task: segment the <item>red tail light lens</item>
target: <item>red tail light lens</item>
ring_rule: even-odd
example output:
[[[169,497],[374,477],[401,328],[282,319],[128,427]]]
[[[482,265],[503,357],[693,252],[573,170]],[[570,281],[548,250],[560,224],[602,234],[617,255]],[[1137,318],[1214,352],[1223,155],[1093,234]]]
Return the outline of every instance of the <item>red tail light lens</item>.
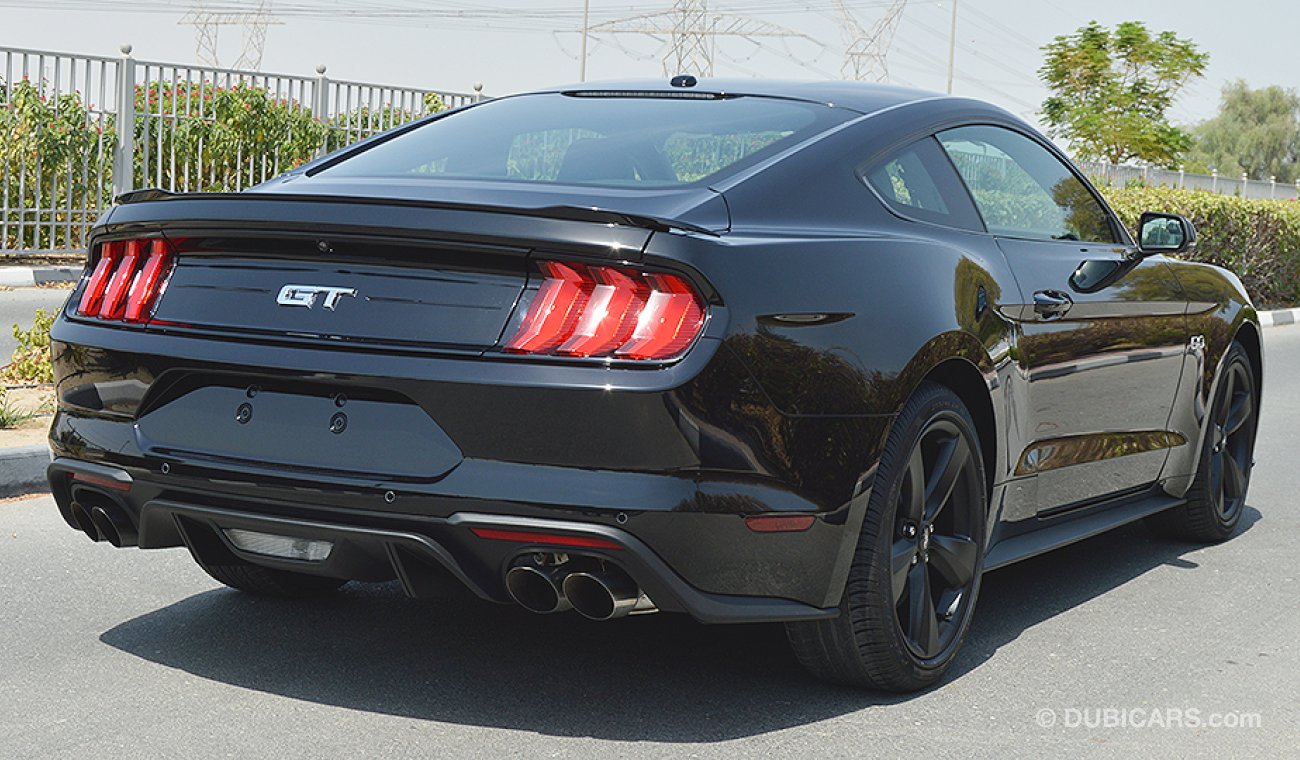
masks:
[[[163,279],[171,272],[173,257],[165,240],[155,239],[150,242],[150,253],[137,275],[128,295],[125,316],[126,321],[136,323],[147,321],[152,311],[153,304],[160,293]]]
[[[78,316],[133,323],[148,322],[155,304],[174,265],[174,252],[166,240],[158,238],[109,242],[102,245],[99,258],[87,281],[77,309]]]
[[[140,260],[143,241],[134,240],[127,241],[125,254],[108,281],[98,316],[103,319],[120,320],[124,315],[128,291],[137,269],[137,264]]]
[[[104,244],[101,249],[101,255],[89,279],[79,304],[78,314],[84,316],[92,316],[97,315],[100,309],[107,284],[120,261],[125,248],[125,242],[114,242]]]
[[[663,360],[677,357],[689,347],[704,327],[705,306],[687,280],[675,274],[647,273],[615,267],[544,261],[539,264],[543,279],[517,330],[503,347],[511,353],[646,360]]]

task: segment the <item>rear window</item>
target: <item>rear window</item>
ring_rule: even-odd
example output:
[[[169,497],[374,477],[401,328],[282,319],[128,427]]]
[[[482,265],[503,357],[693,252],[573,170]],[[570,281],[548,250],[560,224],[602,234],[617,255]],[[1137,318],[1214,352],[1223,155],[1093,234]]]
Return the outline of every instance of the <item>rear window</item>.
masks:
[[[323,170],[330,175],[378,177],[496,179],[524,182],[633,187],[665,187],[693,183],[735,170],[849,118],[852,113],[822,105],[761,97],[670,97],[629,94],[624,95],[556,94],[501,98],[425,124]]]

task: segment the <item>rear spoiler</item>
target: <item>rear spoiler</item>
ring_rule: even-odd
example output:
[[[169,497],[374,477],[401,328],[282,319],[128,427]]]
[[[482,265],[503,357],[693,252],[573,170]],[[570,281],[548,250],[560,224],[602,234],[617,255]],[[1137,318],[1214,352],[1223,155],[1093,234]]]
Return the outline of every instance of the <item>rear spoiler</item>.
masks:
[[[705,227],[678,220],[591,207],[560,205],[537,207],[526,207],[444,201],[359,197],[339,195],[246,192],[240,193],[176,193],[156,188],[127,191],[116,197],[115,202],[120,205],[129,205],[177,200],[200,200],[281,201],[340,203],[367,205],[402,206],[446,210],[510,214],[568,221],[593,222],[664,232],[677,230],[698,233],[716,237],[718,233]]]

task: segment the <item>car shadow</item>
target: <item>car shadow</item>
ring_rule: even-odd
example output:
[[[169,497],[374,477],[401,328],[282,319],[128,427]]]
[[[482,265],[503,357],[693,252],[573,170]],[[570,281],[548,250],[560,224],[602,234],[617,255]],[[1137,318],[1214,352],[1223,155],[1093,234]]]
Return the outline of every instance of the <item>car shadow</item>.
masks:
[[[789,651],[780,625],[703,626],[679,615],[655,615],[597,624],[574,615],[536,616],[511,607],[466,600],[407,600],[396,584],[353,584],[336,595],[313,601],[273,601],[223,589],[205,592],[123,623],[102,634],[99,640],[126,653],[206,679],[310,702],[425,720],[533,731],[546,735],[657,742],[713,742],[762,734],[912,698],[823,685],[804,674]],[[1196,546],[1155,537],[1136,524],[987,575],[971,633],[951,679],[978,667],[1024,630],[1160,566],[1196,569],[1186,557]],[[1261,516],[1247,506],[1238,533],[1248,530]]]

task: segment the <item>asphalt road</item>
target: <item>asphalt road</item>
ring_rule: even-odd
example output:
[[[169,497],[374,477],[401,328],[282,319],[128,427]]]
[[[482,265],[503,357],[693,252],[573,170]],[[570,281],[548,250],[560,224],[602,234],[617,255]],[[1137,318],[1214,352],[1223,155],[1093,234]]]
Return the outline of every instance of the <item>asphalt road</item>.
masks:
[[[1254,483],[1240,533],[1224,544],[1203,548],[1152,537],[1138,525],[988,575],[960,666],[948,684],[919,696],[895,697],[824,686],[803,676],[775,626],[705,627],[668,614],[598,625],[570,615],[546,618],[475,602],[405,600],[393,585],[354,585],[318,603],[266,601],[220,588],[197,569],[184,551],[122,551],[91,543],[61,524],[48,497],[0,504],[0,755],[6,758],[699,757],[1035,757],[1083,754],[1119,758],[1280,757],[1293,755],[1300,733],[1300,604],[1295,537],[1300,534],[1296,432],[1300,427],[1300,326],[1267,330],[1267,380]]]
[[[12,325],[19,324],[26,330],[31,327],[35,310],[42,307],[48,313],[61,307],[69,294],[68,290],[56,288],[19,288],[0,292],[0,365],[6,364],[17,343],[12,335]]]

